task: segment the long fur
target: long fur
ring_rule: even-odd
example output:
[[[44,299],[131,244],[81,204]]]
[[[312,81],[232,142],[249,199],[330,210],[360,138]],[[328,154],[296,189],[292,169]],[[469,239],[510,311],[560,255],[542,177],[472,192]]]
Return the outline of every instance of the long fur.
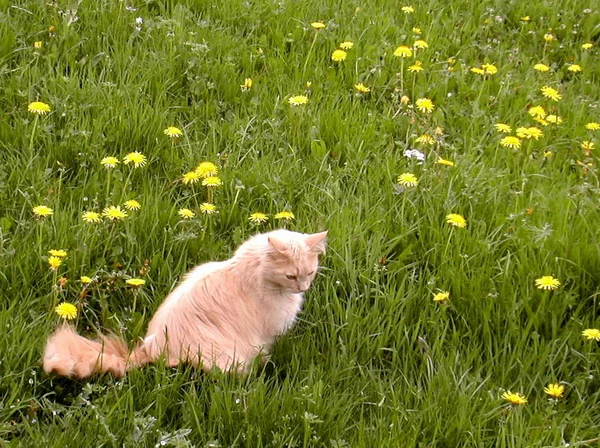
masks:
[[[303,302],[303,292],[309,288],[318,267],[318,255],[324,252],[326,233],[304,234],[281,229],[252,237],[240,246],[231,259],[220,262],[211,262],[195,267],[163,302],[148,325],[147,335],[133,351],[129,352],[126,342],[116,336],[102,336],[96,341],[79,336],[69,325],[61,327],[47,340],[43,360],[44,371],[83,379],[95,373],[110,373],[118,377],[123,376],[127,370],[152,362],[164,356],[169,366],[175,366],[184,361],[209,371],[214,365],[224,371],[234,369],[243,371],[249,362],[260,354],[268,352],[275,338],[293,325]]]

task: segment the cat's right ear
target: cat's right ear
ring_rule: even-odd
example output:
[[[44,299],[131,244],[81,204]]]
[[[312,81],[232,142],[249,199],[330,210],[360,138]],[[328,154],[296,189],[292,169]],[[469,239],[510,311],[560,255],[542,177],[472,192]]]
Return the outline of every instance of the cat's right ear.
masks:
[[[314,234],[310,234],[306,236],[306,242],[312,251],[318,254],[325,254],[326,244],[327,231],[318,233]]]
[[[278,252],[282,255],[287,256],[289,255],[289,251],[290,249],[288,244],[272,236],[269,236],[268,239],[269,244]]]

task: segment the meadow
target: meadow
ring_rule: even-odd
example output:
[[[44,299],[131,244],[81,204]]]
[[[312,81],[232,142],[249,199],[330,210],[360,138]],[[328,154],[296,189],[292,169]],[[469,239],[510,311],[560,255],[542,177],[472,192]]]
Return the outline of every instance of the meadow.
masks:
[[[389,0],[226,0],[0,1],[0,447],[174,446],[181,447],[526,447],[600,446],[600,252],[598,153],[600,149],[600,15],[597,2],[562,1],[397,2]],[[73,325],[83,334],[112,331],[135,343],[154,311],[187,270],[204,261],[226,259],[251,234],[281,227],[304,232],[329,231],[328,250],[296,326],[276,342],[270,360],[244,376],[153,364],[116,379],[108,375],[80,381],[44,374],[40,362],[45,340],[58,325]]]

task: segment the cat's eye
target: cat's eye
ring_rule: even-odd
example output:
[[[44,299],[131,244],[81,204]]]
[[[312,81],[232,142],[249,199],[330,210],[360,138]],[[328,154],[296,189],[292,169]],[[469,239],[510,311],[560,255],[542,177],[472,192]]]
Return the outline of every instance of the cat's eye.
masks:
[[[293,275],[286,275],[286,278],[290,280],[297,280],[297,276]]]
[[[311,276],[316,272],[314,271],[312,271],[307,275]]]

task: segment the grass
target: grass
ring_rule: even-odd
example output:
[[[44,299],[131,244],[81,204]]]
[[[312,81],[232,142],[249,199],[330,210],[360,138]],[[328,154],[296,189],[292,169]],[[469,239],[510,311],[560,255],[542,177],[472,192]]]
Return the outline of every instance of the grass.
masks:
[[[586,154],[582,142],[599,143],[600,131],[586,130],[586,123],[598,122],[600,13],[577,2],[421,1],[410,15],[390,0],[368,2],[239,0],[222,1],[45,2],[0,0],[0,329],[0,446],[154,446],[323,447],[426,446],[521,447],[598,446],[600,389],[599,342],[584,339],[582,330],[600,327],[599,183],[596,149]],[[282,226],[272,215],[290,209],[297,218],[286,226],[306,233],[329,229],[329,249],[296,328],[276,342],[270,361],[244,378],[152,364],[117,381],[107,375],[82,382],[45,375],[39,363],[45,340],[60,321],[51,308],[64,300],[80,305],[76,326],[80,332],[117,331],[132,341],[143,335],[151,314],[186,271],[198,263],[228,258],[237,245],[253,233]],[[208,217],[198,210],[209,194],[199,183],[184,185],[180,178],[204,160],[218,164],[223,184],[211,193],[220,213]],[[143,206],[120,222],[89,224],[81,219],[82,212],[122,204],[132,198]],[[502,147],[495,123],[542,129],[543,137],[523,140],[520,150]],[[122,163],[108,171],[99,162],[105,156],[123,157],[134,150],[143,153],[149,162],[139,169]],[[414,26],[430,47],[405,60],[392,55],[396,47],[416,40]],[[563,121],[542,127],[527,112],[536,104]],[[55,273],[47,265],[49,249],[66,249],[69,255]],[[550,274],[562,282],[556,291],[537,290],[534,280]],[[330,54],[345,40],[355,43],[344,62],[333,63]],[[507,389],[527,396],[526,405],[512,406],[500,397]],[[565,396],[551,401],[542,388],[557,381],[565,386]],[[32,100],[50,104],[52,112],[40,117],[26,111]],[[396,178],[407,171],[419,177],[416,187],[400,188]],[[455,228],[444,222],[450,212],[466,217],[467,228]],[[429,115],[413,107],[418,98],[430,98],[436,106]],[[480,77],[469,69],[492,63],[499,73]],[[541,87],[553,86],[563,97],[557,103],[541,95]],[[254,226],[247,218],[256,211],[270,214],[268,223]],[[31,209],[39,204],[53,208],[54,215],[37,219]],[[428,156],[422,165],[403,154],[414,147]],[[169,126],[179,126],[184,136],[174,141],[162,133]],[[292,107],[287,101],[293,95],[307,95],[307,105]],[[124,284],[132,276],[147,282],[137,290]],[[451,293],[445,304],[431,300],[439,290]],[[184,221],[176,212],[189,207],[197,217]],[[435,137],[431,146],[414,142],[423,133]],[[353,87],[362,81],[372,91],[360,96]],[[409,73],[414,60],[422,61],[424,72]],[[541,61],[552,68],[543,74],[532,67]],[[319,32],[309,25],[318,19],[328,26]],[[87,288],[78,281],[84,275],[95,279]],[[436,164],[438,157],[455,162],[453,167]],[[242,92],[245,77],[254,80],[250,90]],[[570,64],[581,65],[583,72],[568,71]]]

